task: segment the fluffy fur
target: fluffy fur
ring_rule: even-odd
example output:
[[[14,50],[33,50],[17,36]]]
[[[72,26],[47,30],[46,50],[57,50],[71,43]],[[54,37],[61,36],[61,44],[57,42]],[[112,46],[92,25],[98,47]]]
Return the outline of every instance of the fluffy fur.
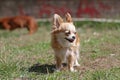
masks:
[[[79,58],[79,48],[80,40],[77,33],[74,25],[70,14],[68,12],[66,15],[66,22],[64,22],[62,18],[57,14],[54,14],[53,20],[53,24],[51,36],[51,45],[55,53],[56,66],[57,70],[61,70],[62,68],[62,62],[65,61],[66,61],[67,65],[68,65],[68,69],[71,71],[75,71],[74,66],[79,66],[78,60]]]
[[[37,28],[38,27],[36,22],[34,18],[29,16],[15,16],[13,17],[8,17],[0,19],[0,28],[3,29],[10,30],[11,31],[17,28],[27,28],[29,32],[29,34],[31,34],[35,32],[36,32]]]

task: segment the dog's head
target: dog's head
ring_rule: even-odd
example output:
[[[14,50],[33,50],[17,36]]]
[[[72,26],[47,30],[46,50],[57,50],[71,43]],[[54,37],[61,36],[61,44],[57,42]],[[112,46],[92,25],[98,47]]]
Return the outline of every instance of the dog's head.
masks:
[[[52,34],[54,34],[56,36],[57,40],[62,46],[66,46],[67,47],[71,45],[73,46],[76,40],[76,36],[77,38],[76,34],[76,30],[74,25],[70,14],[68,13],[65,15],[66,21],[65,23],[62,18],[57,14],[54,14],[53,21],[53,25]]]

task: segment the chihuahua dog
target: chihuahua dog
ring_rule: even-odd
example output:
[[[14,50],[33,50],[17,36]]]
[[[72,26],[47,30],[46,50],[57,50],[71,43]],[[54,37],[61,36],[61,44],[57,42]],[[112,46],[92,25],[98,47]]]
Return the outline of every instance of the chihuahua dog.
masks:
[[[73,23],[71,15],[68,12],[65,16],[66,20],[64,23],[63,19],[57,14],[54,14],[53,19],[53,25],[51,35],[51,45],[55,53],[56,67],[57,70],[62,70],[62,66],[63,68],[62,63],[64,61],[66,61],[67,65],[69,70],[73,72],[73,71],[77,71],[74,68],[74,66],[79,66],[78,60],[79,58],[79,51],[80,39],[76,31],[75,26]]]

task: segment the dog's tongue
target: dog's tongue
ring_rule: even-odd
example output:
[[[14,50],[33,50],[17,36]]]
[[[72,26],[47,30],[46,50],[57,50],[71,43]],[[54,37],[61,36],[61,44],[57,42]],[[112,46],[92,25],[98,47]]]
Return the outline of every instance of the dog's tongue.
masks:
[[[70,42],[73,42],[75,40],[73,39],[69,39]]]
[[[64,38],[70,42],[73,42],[74,40],[75,39],[70,39]]]

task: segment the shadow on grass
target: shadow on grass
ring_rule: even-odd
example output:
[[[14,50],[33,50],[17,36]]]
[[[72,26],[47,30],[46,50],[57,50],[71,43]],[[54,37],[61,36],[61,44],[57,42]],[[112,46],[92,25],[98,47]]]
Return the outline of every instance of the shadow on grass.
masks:
[[[54,64],[48,65],[50,64],[42,64],[42,65],[38,63],[36,64],[35,64],[28,69],[29,72],[34,72],[40,74],[44,74],[53,73],[55,69],[55,65]]]
[[[56,69],[55,64],[50,64],[52,65],[46,64],[42,64],[39,63],[35,64],[29,68],[28,69],[29,72],[34,72],[38,74],[45,74],[54,73],[55,69]],[[62,67],[67,67],[67,64],[65,63],[61,64],[64,66]]]

